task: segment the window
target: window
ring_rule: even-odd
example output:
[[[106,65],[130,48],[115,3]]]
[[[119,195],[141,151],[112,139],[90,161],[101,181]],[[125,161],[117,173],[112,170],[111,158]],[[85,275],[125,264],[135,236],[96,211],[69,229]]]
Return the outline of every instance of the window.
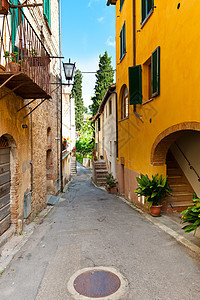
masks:
[[[160,95],[160,46],[153,51],[153,52],[151,56],[143,65],[143,70],[140,65],[132,67],[129,68],[129,94],[130,104],[133,105],[138,104],[142,104],[142,99],[144,99],[144,102],[150,100],[150,99]]]
[[[124,0],[120,0],[120,12],[122,9],[122,5],[123,7]]]
[[[153,0],[141,0],[142,2],[142,24],[145,20],[150,14],[153,10],[154,2]]]
[[[98,118],[98,130],[99,132],[101,128],[100,127],[100,118]]]
[[[124,23],[120,33],[120,60],[123,58],[126,52],[126,42],[125,27],[125,21]]]
[[[112,113],[112,100],[109,100],[109,115],[113,114]]]
[[[152,89],[151,76],[152,72],[151,61],[151,57],[144,63],[143,68],[143,79],[144,77],[143,84],[143,97],[144,101],[147,101],[152,98]]]
[[[51,26],[51,13],[50,0],[44,0],[43,4],[44,14],[45,19],[47,22],[50,28]]]
[[[137,66],[129,67],[129,93],[130,105],[142,104],[142,70],[141,65],[139,65]]]
[[[128,117],[129,113],[129,109],[128,94],[128,90],[126,84],[123,88],[122,93],[121,111],[121,119],[129,118]]]
[[[16,40],[17,34],[19,40],[19,36],[17,33],[18,29],[19,31],[18,27],[23,19],[23,14],[22,16],[21,10],[23,13],[23,7],[22,9],[18,8],[14,8],[12,9],[11,10],[11,21],[12,27],[11,27],[12,32],[12,36],[11,36],[13,48],[12,51],[14,52],[18,52],[19,49],[18,48],[19,45],[16,45]],[[22,3],[21,2],[17,0],[11,0],[10,3],[14,5],[18,5]]]
[[[152,60],[151,65],[152,63],[151,73],[151,77],[152,93],[152,97],[156,97],[156,96],[160,95],[160,47],[158,47],[152,54]]]

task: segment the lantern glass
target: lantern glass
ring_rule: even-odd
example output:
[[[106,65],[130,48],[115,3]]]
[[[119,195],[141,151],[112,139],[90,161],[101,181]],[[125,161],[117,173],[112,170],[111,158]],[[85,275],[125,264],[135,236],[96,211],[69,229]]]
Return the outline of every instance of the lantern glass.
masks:
[[[74,76],[75,64],[71,63],[63,63],[64,71],[65,75],[65,79],[68,80],[72,80],[73,76]]]

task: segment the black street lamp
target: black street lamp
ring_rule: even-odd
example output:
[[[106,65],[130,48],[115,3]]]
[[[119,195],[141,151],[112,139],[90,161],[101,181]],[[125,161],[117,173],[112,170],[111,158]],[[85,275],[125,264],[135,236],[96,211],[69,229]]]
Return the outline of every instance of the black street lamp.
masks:
[[[70,60],[70,58],[68,63],[63,63],[64,72],[65,76],[65,78],[68,82],[69,85],[69,81],[73,79],[74,74],[75,70],[75,63],[71,63]]]

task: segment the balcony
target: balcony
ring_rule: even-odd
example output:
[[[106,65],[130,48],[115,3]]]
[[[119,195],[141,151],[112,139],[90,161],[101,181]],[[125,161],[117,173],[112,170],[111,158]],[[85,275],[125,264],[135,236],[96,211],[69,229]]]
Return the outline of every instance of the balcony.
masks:
[[[47,99],[51,98],[50,81],[50,57],[45,47],[32,26],[24,14],[21,8],[11,9],[11,14],[5,15],[0,15],[0,90],[3,86],[8,88],[17,95],[25,99],[40,99],[42,98]]]

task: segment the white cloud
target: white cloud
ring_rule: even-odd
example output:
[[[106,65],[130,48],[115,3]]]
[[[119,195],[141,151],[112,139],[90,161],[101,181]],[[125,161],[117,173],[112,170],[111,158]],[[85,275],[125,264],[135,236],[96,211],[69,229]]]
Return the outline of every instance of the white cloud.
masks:
[[[110,46],[115,47],[115,39],[111,36],[109,36],[106,42],[106,45]]]
[[[104,17],[101,17],[97,19],[99,21],[97,22],[102,22],[104,19]]]
[[[93,2],[98,2],[100,0],[90,0],[88,4],[88,7],[92,7],[91,6]]]

